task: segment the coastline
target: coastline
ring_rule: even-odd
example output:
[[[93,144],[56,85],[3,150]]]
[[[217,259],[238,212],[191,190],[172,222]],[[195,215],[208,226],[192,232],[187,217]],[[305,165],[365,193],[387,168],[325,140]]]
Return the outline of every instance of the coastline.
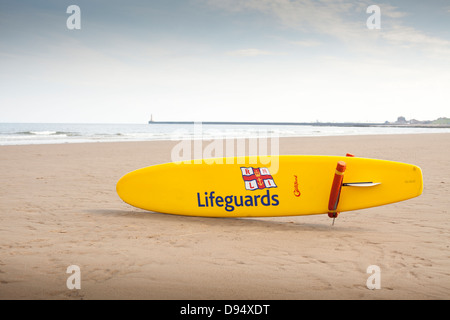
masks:
[[[340,214],[333,228],[327,215],[273,218],[227,219],[187,217],[146,212],[123,203],[115,193],[115,184],[123,174],[139,168],[169,161],[175,141],[123,142],[1,146],[0,164],[3,169],[0,191],[0,245],[2,252],[0,259],[0,299],[450,299],[450,262],[447,256],[450,225],[448,218],[448,195],[450,191],[450,133],[369,135],[280,138],[280,154],[345,155],[346,151],[361,157],[376,158],[417,164],[423,169],[425,188],[421,197],[390,205]],[[72,264],[81,268],[81,290],[70,290],[66,287],[67,269]],[[370,290],[366,287],[367,269],[372,264],[381,268],[381,290]]]
[[[163,124],[170,125],[193,125],[197,123],[207,125],[246,125],[263,126],[267,125],[272,126],[316,126],[321,127],[325,126],[336,127],[382,127],[405,128],[450,128],[450,124],[427,124],[421,123],[413,124],[379,123],[371,123],[349,122],[249,122],[227,121],[157,121],[152,121],[152,120],[147,122],[148,124],[157,125]]]
[[[287,122],[280,125],[273,123],[258,123],[253,125],[249,122],[235,123],[231,125],[221,122],[220,124],[206,123],[185,122],[162,124],[155,122],[151,124],[74,124],[55,123],[51,124],[37,123],[8,123],[10,124],[0,123],[0,145],[60,144],[69,143],[118,142],[141,141],[167,141],[197,139],[209,140],[214,139],[265,138],[329,136],[404,134],[439,133],[450,132],[450,128],[440,127],[400,126],[369,126],[365,124],[350,126],[328,125],[324,123],[319,125],[291,125]]]

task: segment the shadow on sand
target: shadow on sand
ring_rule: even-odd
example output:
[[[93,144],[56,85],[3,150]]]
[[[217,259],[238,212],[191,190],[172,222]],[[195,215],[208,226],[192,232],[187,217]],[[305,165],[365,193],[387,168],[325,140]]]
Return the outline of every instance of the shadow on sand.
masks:
[[[325,215],[307,216],[266,217],[232,218],[187,216],[146,211],[138,209],[128,210],[106,209],[87,210],[86,213],[118,218],[129,218],[147,221],[156,221],[160,223],[195,224],[205,225],[211,227],[222,227],[229,228],[242,227],[254,230],[259,228],[263,231],[267,232],[267,230],[278,231],[328,231],[337,232],[360,231],[364,230],[364,226],[346,225],[342,223],[337,218],[334,226],[332,226],[332,220]]]

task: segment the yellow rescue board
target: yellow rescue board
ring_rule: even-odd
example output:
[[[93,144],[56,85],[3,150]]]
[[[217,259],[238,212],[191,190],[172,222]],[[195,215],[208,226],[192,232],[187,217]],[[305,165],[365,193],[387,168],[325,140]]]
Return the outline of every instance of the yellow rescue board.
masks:
[[[214,217],[260,217],[323,214],[329,212],[328,205],[333,180],[336,170],[336,164],[340,161],[345,161],[346,168],[340,193],[337,211],[341,212],[361,209],[388,204],[409,199],[421,195],[423,188],[421,169],[414,165],[390,161],[352,157],[316,156],[266,156],[259,157],[225,158],[194,160],[182,163],[167,163],[144,168],[128,173],[118,181],[116,188],[121,199],[132,206],[151,211],[183,215]]]

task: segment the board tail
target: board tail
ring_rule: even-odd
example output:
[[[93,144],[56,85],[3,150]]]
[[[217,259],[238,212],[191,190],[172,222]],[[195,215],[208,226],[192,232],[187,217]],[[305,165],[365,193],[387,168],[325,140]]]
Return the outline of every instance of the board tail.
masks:
[[[375,186],[381,183],[367,182],[361,182],[343,183],[344,175],[347,165],[345,161],[338,161],[333,181],[331,188],[328,206],[328,216],[333,219],[333,226],[334,224],[334,220],[339,214],[338,210],[337,210],[341,193],[342,188],[343,186],[354,187],[370,187]],[[354,157],[354,154],[347,153],[345,157]]]

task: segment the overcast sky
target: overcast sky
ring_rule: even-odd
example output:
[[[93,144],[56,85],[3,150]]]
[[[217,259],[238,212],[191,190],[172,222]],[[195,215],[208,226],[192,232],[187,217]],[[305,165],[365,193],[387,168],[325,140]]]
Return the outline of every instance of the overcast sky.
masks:
[[[394,121],[399,116],[424,120],[450,115],[450,0],[415,1],[411,0],[362,1],[334,0],[162,0],[158,1],[132,0],[125,1],[103,0],[94,1],[66,0],[39,1],[0,0],[0,122],[146,123],[152,113],[155,120],[236,121],[339,121],[375,122]],[[71,14],[66,13],[67,6],[77,4],[81,11],[81,29],[69,30],[66,23]],[[365,12],[370,5],[378,5],[381,10],[381,29],[369,29],[365,23],[372,14]]]

